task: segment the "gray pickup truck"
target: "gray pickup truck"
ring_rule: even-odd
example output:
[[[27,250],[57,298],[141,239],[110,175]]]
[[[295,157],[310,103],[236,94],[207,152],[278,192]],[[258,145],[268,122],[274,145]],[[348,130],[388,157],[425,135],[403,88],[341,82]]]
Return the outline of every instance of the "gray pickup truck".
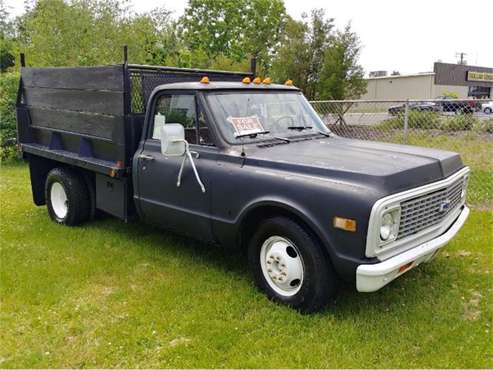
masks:
[[[255,79],[252,73],[241,73],[124,64],[108,66],[69,68],[22,68],[17,104],[18,136],[23,156],[29,163],[34,204],[47,206],[52,221],[70,226],[88,221],[100,210],[126,221],[136,219],[213,244],[242,248],[247,251],[248,261],[256,283],[270,298],[306,312],[321,310],[334,295],[341,280],[349,282],[360,292],[376,291],[412,268],[431,259],[460,230],[470,212],[465,202],[469,171],[458,154],[439,150],[342,138],[330,132],[300,91],[289,83],[281,85]]]

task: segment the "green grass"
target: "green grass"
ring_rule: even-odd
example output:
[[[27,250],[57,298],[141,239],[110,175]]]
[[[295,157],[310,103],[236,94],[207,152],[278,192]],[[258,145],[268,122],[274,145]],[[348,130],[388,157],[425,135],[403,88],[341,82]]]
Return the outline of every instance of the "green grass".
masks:
[[[45,208],[32,205],[27,170],[24,165],[8,165],[1,168],[0,279],[0,368],[99,367],[367,367],[432,367],[493,368],[492,327],[493,310],[492,293],[492,213],[474,210],[464,229],[433,262],[413,270],[379,292],[372,294],[359,294],[345,286],[336,301],[324,312],[314,315],[302,315],[288,308],[270,302],[254,288],[245,266],[243,255],[174,236],[141,224],[126,224],[108,217],[77,228],[59,226],[49,221]]]

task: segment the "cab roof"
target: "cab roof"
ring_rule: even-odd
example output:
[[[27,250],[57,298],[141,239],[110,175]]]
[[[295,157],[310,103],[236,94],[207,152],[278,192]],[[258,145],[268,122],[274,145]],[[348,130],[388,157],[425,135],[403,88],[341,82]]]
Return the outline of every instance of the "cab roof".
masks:
[[[296,91],[300,91],[297,87],[278,84],[258,84],[252,83],[246,84],[241,82],[212,81],[208,83],[194,82],[181,82],[159,85],[156,90],[222,90],[273,90]]]

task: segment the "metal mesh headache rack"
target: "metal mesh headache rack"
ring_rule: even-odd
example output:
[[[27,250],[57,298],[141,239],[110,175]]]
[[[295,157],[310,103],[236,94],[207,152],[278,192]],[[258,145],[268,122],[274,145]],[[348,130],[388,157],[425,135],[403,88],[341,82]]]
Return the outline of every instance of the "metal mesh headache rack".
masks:
[[[183,68],[166,67],[142,65],[135,65],[131,64],[127,66],[130,83],[131,107],[131,113],[141,113],[145,112],[147,102],[153,90],[159,85],[178,82],[198,82],[203,76],[207,76],[213,81],[224,81],[239,82],[245,77],[252,77],[254,72],[235,72],[207,70]]]

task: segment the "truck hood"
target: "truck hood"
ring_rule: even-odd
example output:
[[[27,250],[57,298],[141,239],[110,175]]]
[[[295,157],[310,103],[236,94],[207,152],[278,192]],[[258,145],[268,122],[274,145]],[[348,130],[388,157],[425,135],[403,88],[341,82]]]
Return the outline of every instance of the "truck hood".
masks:
[[[389,194],[402,191],[434,182],[449,176],[464,166],[458,153],[426,148],[377,142],[356,140],[330,136],[326,138],[301,141],[267,147],[250,147],[247,151],[246,165],[257,166],[283,170],[307,175],[327,177],[336,180],[348,181],[377,187]]]

